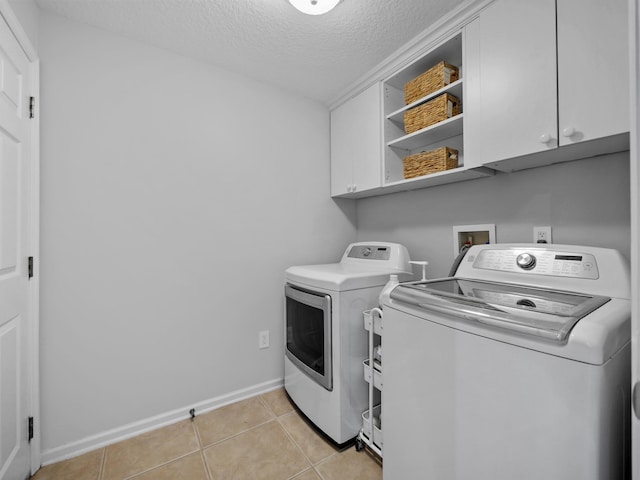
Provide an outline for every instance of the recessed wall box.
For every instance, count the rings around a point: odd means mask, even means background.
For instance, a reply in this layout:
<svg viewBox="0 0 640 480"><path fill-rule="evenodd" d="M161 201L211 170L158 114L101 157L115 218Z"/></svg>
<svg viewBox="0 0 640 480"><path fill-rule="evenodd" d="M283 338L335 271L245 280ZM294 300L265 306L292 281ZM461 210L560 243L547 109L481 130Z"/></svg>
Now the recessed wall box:
<svg viewBox="0 0 640 480"><path fill-rule="evenodd" d="M469 225L453 226L453 248L454 258L458 255L462 247L466 244L472 245L485 244L492 244L496 243L495 224L480 224L478 225Z"/></svg>

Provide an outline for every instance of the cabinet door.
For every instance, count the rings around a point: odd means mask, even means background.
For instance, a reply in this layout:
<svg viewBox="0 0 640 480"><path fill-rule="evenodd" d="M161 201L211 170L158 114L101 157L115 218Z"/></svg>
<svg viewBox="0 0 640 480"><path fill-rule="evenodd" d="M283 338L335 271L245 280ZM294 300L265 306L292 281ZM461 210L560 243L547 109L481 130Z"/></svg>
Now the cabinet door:
<svg viewBox="0 0 640 480"><path fill-rule="evenodd" d="M560 146L621 133L629 131L628 28L628 0L557 0L558 35L558 90Z"/></svg>
<svg viewBox="0 0 640 480"><path fill-rule="evenodd" d="M355 152L355 141L353 137L353 132L350 123L353 116L353 108L351 102L347 102L331 112L331 126L330 130L331 140L331 196L336 196L349 193L351 189L353 173L352 162Z"/></svg>
<svg viewBox="0 0 640 480"><path fill-rule="evenodd" d="M557 147L557 112L555 0L498 0L480 13L480 17L467 27L465 34L465 122L464 129L465 151L465 165L474 166L542 151Z"/></svg>
<svg viewBox="0 0 640 480"><path fill-rule="evenodd" d="M380 84L376 83L355 97L346 102L331 112L331 195L335 196L364 191L381 186L381 95Z"/></svg>

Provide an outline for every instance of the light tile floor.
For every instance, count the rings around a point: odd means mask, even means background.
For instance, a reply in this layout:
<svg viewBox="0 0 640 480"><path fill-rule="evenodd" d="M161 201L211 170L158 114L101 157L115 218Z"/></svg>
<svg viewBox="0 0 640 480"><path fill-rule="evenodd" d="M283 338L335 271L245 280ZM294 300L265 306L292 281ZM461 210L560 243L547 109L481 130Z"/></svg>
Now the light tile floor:
<svg viewBox="0 0 640 480"><path fill-rule="evenodd" d="M135 437L77 457L44 467L38 471L32 480L284 480L382 480L382 467L378 459L367 451L356 452L353 446L341 451L323 438L293 406L282 388L213 411L182 422Z"/></svg>

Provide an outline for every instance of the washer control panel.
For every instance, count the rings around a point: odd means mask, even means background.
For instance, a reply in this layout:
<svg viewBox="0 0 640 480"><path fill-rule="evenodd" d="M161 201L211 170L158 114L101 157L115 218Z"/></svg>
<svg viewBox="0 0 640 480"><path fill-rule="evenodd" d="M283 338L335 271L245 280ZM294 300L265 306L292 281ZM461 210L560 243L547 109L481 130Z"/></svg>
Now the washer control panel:
<svg viewBox="0 0 640 480"><path fill-rule="evenodd" d="M516 262L519 267L525 270L530 270L536 266L537 260L535 256L529 253L522 253L516 258Z"/></svg>
<svg viewBox="0 0 640 480"><path fill-rule="evenodd" d="M590 279L600 278L595 257L591 254L584 253L536 249L534 248L524 249L512 248L510 249L486 249L479 252L477 256L472 256L466 260L473 263L473 269L495 270L507 272Z"/></svg>

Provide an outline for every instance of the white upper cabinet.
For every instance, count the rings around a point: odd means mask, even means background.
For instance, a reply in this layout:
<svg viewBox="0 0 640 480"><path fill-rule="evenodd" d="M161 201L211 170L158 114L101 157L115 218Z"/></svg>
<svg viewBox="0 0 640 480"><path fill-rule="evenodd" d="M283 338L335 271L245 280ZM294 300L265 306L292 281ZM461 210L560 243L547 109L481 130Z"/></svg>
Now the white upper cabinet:
<svg viewBox="0 0 640 480"><path fill-rule="evenodd" d="M467 26L465 134L465 161L467 165L484 165L501 170L509 171L621 150L628 148L628 69L627 0L536 0L497 0L480 13L479 17Z"/></svg>
<svg viewBox="0 0 640 480"><path fill-rule="evenodd" d="M380 83L376 83L370 87L338 107L331 112L331 196L355 197L364 192L377 188L381 186L381 152L382 147L381 132L381 88Z"/></svg>
<svg viewBox="0 0 640 480"><path fill-rule="evenodd" d="M410 55L407 63L391 72L386 78L331 111L331 195L335 197L358 198L457 182L493 175L493 171L486 168L467 168L464 162L463 135L463 93L462 64L464 55L463 42L464 31L458 29L414 55ZM408 82L421 85L408 101L404 89ZM424 74L434 67L438 68L444 63L448 65L436 75ZM412 117L419 119L407 127L405 120ZM405 169L405 161L413 162ZM419 76L420 82L414 82Z"/></svg>
<svg viewBox="0 0 640 480"><path fill-rule="evenodd" d="M555 15L555 0L498 0L482 11L479 17L466 27L466 54L465 136L465 161L467 165L482 165L491 162L546 150L557 146L556 32Z"/></svg>
<svg viewBox="0 0 640 480"><path fill-rule="evenodd" d="M629 82L628 31L627 0L557 0L558 38L559 140L561 146L622 133L629 131L629 103L628 98Z"/></svg>
<svg viewBox="0 0 640 480"><path fill-rule="evenodd" d="M495 170L508 172L629 149L628 11L627 0L477 0L450 29L446 28L407 50L399 63L390 62L389 70L377 77L379 81L331 111L331 194L335 197L359 198L462 181L493 174ZM429 76L422 74L445 61L448 71L458 71L458 76L421 90L416 98L406 95L405 85L413 86ZM442 105L456 107L443 115Z"/></svg>

